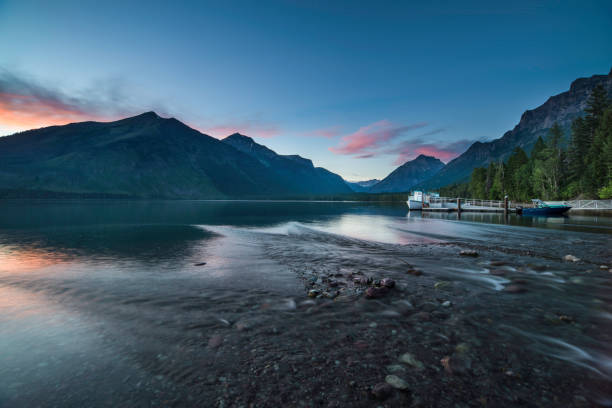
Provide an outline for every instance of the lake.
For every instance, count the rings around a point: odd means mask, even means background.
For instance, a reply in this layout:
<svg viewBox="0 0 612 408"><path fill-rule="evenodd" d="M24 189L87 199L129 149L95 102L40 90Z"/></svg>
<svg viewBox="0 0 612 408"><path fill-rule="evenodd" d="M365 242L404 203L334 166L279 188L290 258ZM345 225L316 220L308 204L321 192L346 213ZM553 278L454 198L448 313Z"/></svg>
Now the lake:
<svg viewBox="0 0 612 408"><path fill-rule="evenodd" d="M429 214L409 213L405 205L334 202L11 200L0 202L0 407L58 406L67 407L100 406L339 406L612 406L612 272L612 217L578 216L539 218L472 213ZM567 254L580 258L577 262L563 260Z"/></svg>

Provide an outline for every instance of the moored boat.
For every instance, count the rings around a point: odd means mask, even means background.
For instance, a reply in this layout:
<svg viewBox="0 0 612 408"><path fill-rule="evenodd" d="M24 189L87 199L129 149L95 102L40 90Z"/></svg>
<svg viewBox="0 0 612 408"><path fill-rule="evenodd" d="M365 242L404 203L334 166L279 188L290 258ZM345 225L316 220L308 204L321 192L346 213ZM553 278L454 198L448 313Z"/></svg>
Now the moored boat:
<svg viewBox="0 0 612 408"><path fill-rule="evenodd" d="M407 203L409 207L409 210L413 211L416 210L422 210L423 206L424 199L423 192L419 191L414 191L412 195L408 197Z"/></svg>
<svg viewBox="0 0 612 408"><path fill-rule="evenodd" d="M535 199L531 201L534 203L534 207L528 208L517 208L517 213L524 216L557 216L562 215L566 212L571 209L571 206L560 204L548 204L538 199Z"/></svg>

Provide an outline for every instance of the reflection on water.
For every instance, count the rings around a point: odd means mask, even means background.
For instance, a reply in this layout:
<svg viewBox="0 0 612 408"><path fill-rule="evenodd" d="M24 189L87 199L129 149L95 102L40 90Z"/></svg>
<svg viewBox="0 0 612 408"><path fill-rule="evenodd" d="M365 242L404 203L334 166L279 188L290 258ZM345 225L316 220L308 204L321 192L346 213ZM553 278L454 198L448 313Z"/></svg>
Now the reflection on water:
<svg viewBox="0 0 612 408"><path fill-rule="evenodd" d="M411 393L395 393L384 403L399 406L418 399L425 406L454 406L458 400L475 405L512 406L527 402L539 406L575 406L610 403L612 374L612 274L600 266L612 264L612 218L580 216L541 218L475 213L409 213L405 205L382 205L362 203L260 202L68 201L7 201L0 204L0 406L87 406L246 405L371 406L370 387L382 381L401 353L410 352L424 364L424 371L412 371L406 366L392 369L410 385ZM366 301L352 281L352 275L393 278L398 286L382 300ZM337 301L307 298L309 286L332 280L340 282ZM480 252L477 258L458 256L465 247ZM575 264L561 260L568 253L583 259ZM439 361L448 356L452 364L445 368ZM406 272L417 269L424 273L418 276Z"/></svg>

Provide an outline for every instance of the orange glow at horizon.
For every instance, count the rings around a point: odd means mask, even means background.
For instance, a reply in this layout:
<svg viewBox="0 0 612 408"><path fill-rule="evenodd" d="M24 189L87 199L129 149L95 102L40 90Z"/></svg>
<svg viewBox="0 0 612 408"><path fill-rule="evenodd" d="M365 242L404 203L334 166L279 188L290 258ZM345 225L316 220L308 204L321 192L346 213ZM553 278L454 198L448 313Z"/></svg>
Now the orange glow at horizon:
<svg viewBox="0 0 612 408"><path fill-rule="evenodd" d="M23 95L4 93L0 93L0 124L8 127L19 128L24 130L56 125L62 125L75 122L90 120L109 120L109 118L94 114L84 112L66 105L53 101L43 101L30 95Z"/></svg>

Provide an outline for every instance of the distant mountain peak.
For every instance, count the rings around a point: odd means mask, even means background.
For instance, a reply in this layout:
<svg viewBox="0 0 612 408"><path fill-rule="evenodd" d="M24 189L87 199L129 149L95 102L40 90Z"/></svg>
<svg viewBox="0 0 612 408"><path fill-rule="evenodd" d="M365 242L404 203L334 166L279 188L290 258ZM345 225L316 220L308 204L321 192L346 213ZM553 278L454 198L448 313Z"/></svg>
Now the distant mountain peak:
<svg viewBox="0 0 612 408"><path fill-rule="evenodd" d="M148 111L138 115L137 115L132 118L146 118L157 119L161 119L161 118L156 112L152 111Z"/></svg>
<svg viewBox="0 0 612 408"><path fill-rule="evenodd" d="M422 161L423 160L428 160L439 161L439 159L434 156L424 155L426 154L420 154L420 155L416 157L413 161L418 160Z"/></svg>
<svg viewBox="0 0 612 408"><path fill-rule="evenodd" d="M444 167L444 163L435 157L421 154L414 159L406 162L397 168L381 181L372 186L369 191L374 193L391 192L406 192L419 183L431 177Z"/></svg>
<svg viewBox="0 0 612 408"><path fill-rule="evenodd" d="M236 132L232 134L223 139L224 140L242 140L254 142L254 139L248 136L242 134L238 132Z"/></svg>

